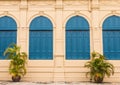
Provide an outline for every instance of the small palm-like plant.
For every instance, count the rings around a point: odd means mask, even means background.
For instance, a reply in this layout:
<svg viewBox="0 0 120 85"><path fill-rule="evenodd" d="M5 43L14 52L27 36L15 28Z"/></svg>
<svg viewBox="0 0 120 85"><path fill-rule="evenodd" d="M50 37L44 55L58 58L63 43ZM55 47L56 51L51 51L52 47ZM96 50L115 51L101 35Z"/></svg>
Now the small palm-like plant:
<svg viewBox="0 0 120 85"><path fill-rule="evenodd" d="M20 47L15 44L12 44L5 50L4 55L6 55L9 60L10 58L9 72L12 76L12 80L16 82L16 81L20 81L22 75L23 77L26 73L26 65L25 67L27 56L25 52L20 52Z"/></svg>
<svg viewBox="0 0 120 85"><path fill-rule="evenodd" d="M85 67L89 68L91 70L85 74L88 75L89 73L91 82L93 79L96 83L100 83L104 81L103 80L106 74L107 77L109 77L114 74L114 66L110 63L106 61L104 56L99 53L95 52L94 51L91 55L92 59L89 61L85 63Z"/></svg>

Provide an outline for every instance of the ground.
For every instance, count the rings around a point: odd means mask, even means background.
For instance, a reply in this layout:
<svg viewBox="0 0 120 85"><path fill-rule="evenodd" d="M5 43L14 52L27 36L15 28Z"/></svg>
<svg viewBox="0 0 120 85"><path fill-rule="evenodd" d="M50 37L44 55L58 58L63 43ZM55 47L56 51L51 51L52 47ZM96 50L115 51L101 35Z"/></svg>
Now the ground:
<svg viewBox="0 0 120 85"><path fill-rule="evenodd" d="M2 81L1 83L0 81L0 85L115 85L120 85L120 83L107 83L109 82L105 83L101 83L103 84L98 83L98 84L97 83L83 82L8 82Z"/></svg>

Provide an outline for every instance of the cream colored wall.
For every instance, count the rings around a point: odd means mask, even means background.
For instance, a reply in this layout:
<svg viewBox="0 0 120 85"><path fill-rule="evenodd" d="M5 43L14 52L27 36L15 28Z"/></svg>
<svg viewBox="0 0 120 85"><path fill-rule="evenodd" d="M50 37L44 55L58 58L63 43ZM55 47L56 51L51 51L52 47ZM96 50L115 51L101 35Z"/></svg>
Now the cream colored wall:
<svg viewBox="0 0 120 85"><path fill-rule="evenodd" d="M103 53L102 42L102 24L105 19L106 18L111 15L120 15L120 8L119 3L120 5L120 0L69 0L9 0L11 1L5 0L0 0L0 17L7 15L12 17L17 23L18 28L17 35L17 44L21 46L22 50L28 53L29 53L29 27L30 23L35 17L40 16L42 15L47 17L52 21L54 29L53 32L54 36L53 41L53 48L54 48L53 52L54 56L53 55L54 60L29 60L29 58L28 57L27 69L28 73L27 74L23 80L32 81L89 81L89 78L86 78L85 74L88 70L87 69L83 67L85 62L87 61L83 60L66 60L65 57L65 25L68 19L72 17L72 16L79 15L85 17L88 21L90 25L90 49L91 53L94 50ZM8 73L9 60L0 60L0 80L9 80L11 79L9 74ZM115 75L110 78L106 78L105 81L114 82L119 82L120 78L120 67L119 60L115 61L109 61L112 62L115 66Z"/></svg>

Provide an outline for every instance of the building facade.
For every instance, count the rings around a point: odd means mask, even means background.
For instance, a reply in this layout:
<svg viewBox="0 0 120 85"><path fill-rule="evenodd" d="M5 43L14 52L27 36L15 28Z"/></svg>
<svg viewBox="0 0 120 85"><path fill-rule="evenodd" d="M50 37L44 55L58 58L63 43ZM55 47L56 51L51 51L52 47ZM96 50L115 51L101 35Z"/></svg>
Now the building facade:
<svg viewBox="0 0 120 85"><path fill-rule="evenodd" d="M105 55L110 62L114 64L115 68L115 74L109 78L105 78L105 81L114 82L118 82L120 79L120 63L119 65L120 59L120 18L120 0L0 0L0 76L0 80L11 80L10 76L8 72L9 60L6 60L3 54L4 50L9 44L13 42L20 46L22 50L28 54L27 69L27 74L23 80L32 81L89 81L85 74L88 70L84 66L86 61L90 60L90 53L94 51L100 52L100 53Z"/></svg>

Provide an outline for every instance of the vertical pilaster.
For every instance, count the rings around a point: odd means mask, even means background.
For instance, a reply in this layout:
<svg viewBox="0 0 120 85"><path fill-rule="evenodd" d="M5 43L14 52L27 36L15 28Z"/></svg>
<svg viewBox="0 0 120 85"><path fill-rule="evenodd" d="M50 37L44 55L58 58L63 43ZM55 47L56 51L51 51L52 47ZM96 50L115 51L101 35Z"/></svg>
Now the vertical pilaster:
<svg viewBox="0 0 120 85"><path fill-rule="evenodd" d="M18 45L22 46L21 47L21 50L25 52L28 52L28 31L29 29L27 27L27 0L21 0L20 8L19 9L20 11L19 15L20 13L19 17L20 21L20 26L18 30L18 37L19 35L18 40Z"/></svg>
<svg viewBox="0 0 120 85"><path fill-rule="evenodd" d="M62 0L56 0L56 4L55 11L56 15L55 13L56 17L55 15L56 20L56 24L55 35L55 54L54 58L55 62L54 73L54 81L64 81L64 40L62 39L64 39L63 35L64 29L63 30L63 25L62 21L63 23L62 19L63 15L63 10L62 12L63 9L62 2L63 4Z"/></svg>
<svg viewBox="0 0 120 85"><path fill-rule="evenodd" d="M92 11L91 15L92 13L92 26L93 40L93 50L101 53L102 49L102 41L101 43L102 40L102 36L101 38L102 34L102 30L100 29L99 22L100 22L99 17L100 16L99 13L99 0L92 0L91 11L92 9L91 13Z"/></svg>

